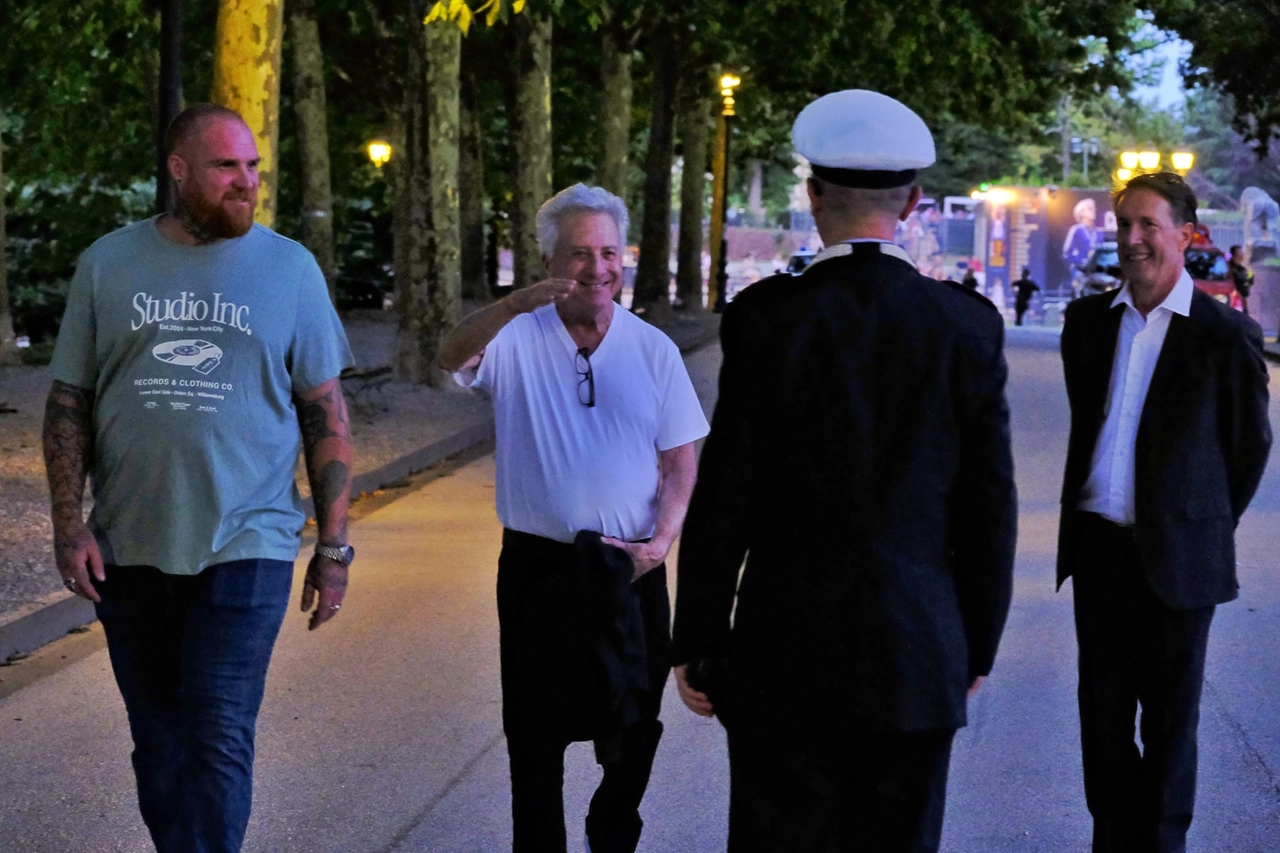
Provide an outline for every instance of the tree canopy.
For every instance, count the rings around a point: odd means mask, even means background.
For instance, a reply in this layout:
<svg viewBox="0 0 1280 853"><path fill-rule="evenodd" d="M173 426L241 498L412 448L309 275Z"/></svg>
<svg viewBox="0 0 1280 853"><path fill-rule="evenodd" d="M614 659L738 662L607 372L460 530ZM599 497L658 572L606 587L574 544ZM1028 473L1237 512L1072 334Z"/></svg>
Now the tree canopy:
<svg viewBox="0 0 1280 853"><path fill-rule="evenodd" d="M1280 39L1280 2L1276 0L1151 0L1150 4L1157 25L1176 32L1192 45L1191 55L1182 70L1188 85L1216 85L1233 99L1235 109L1233 125L1242 136L1256 145L1260 154L1265 154L1273 137L1280 133L1280 69L1275 60L1275 47Z"/></svg>
<svg viewBox="0 0 1280 853"><path fill-rule="evenodd" d="M419 21L397 0L314 0L326 96L338 288L388 275L398 152L385 170L375 169L363 151L372 138L402 138L407 38L426 21L448 20L464 32L461 66L483 193L480 208L492 245L510 245L517 165L514 117L516 62L521 36L515 17L549 15L554 21L550 86L552 188L599 179L605 124L626 129L630 147L621 192L635 206L633 240L639 237L652 110L674 100L655 98L657 49L668 42L680 67L678 111L716 100L717 74L729 70L741 76L732 148L735 202L744 196L751 161L762 162L766 202L783 211L795 176L788 129L799 108L816 96L839 88L872 88L898 98L922 114L938 139L940 162L928 175L933 193L962 192L983 180L1054 181L1061 171L1057 111L1066 95L1073 134L1102 139L1095 181L1109 171L1114 150L1128 139L1195 135L1225 152L1240 138L1225 126L1234 104L1237 131L1255 140L1269 138L1280 117L1280 84L1264 52L1276 33L1278 0L1149 0L1157 24L1175 29L1194 44L1191 80L1212 81L1228 94L1206 89L1181 118L1162 117L1125 99L1134 73L1132 55L1144 48L1136 0L1083 0L1069 4L1029 0L922 0L908 5L896 0L684 0L424 0ZM21 0L0 5L0 96L9 238L6 254L18 312L54 314L76 256L98 235L150 212L159 27L155 0ZM294 237L302 233L301 158L294 115L290 33L286 27L281 91L277 230ZM216 2L184 3L183 84L188 103L205 99L211 93ZM601 66L608 49L626 60L634 87L619 115L602 89ZM1201 163L1221 196L1243 168L1225 153ZM677 132L672 154L684 152Z"/></svg>

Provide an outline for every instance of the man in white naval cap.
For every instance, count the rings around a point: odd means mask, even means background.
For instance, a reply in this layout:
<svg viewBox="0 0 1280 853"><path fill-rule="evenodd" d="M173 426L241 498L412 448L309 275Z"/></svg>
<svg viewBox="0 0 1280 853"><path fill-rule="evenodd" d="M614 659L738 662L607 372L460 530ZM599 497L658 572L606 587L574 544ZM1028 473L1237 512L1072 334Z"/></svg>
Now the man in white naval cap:
<svg viewBox="0 0 1280 853"><path fill-rule="evenodd" d="M1011 598L1016 519L1001 317L985 299L956 284L924 278L892 240L895 224L911 212L922 194L915 174L936 159L931 134L921 118L895 99L854 89L826 95L804 108L793 127L794 147L814 165L807 189L824 249L800 277L776 276L755 284L729 305L723 317L720 392L681 541L674 634L677 683L683 700L695 713L718 716L727 730L731 773L730 852L937 851L940 838L951 744L956 729L966 724L966 700L992 669Z"/></svg>

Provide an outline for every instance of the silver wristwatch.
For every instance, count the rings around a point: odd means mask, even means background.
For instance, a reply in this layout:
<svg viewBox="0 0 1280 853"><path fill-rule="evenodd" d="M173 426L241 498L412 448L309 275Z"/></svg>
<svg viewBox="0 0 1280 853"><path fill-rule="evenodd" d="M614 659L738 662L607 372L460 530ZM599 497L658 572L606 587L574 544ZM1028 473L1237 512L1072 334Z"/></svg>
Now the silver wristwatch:
<svg viewBox="0 0 1280 853"><path fill-rule="evenodd" d="M351 545L335 546L328 546L317 543L315 547L315 553L343 566L350 566L355 557L355 550Z"/></svg>

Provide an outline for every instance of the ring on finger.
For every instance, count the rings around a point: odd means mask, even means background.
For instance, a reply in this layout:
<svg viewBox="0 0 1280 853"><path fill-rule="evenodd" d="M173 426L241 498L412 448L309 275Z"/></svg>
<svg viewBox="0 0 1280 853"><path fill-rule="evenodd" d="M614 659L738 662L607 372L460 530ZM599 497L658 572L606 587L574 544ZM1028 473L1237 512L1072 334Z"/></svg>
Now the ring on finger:
<svg viewBox="0 0 1280 853"><path fill-rule="evenodd" d="M77 580L73 577L63 578L63 583L66 588L70 590L75 590L78 584Z"/></svg>
<svg viewBox="0 0 1280 853"><path fill-rule="evenodd" d="M333 604L328 606L328 610L335 612L341 608L342 604Z"/></svg>

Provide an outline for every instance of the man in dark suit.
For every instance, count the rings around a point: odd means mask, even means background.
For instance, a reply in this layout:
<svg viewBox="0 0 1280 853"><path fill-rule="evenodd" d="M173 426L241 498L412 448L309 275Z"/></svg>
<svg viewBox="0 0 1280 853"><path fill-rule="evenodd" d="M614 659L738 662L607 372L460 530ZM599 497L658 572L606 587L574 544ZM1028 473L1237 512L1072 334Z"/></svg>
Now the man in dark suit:
<svg viewBox="0 0 1280 853"><path fill-rule="evenodd" d="M932 137L920 117L890 97L857 90L826 95L804 109L792 130L796 148L814 164L808 188L817 227L826 247L800 277L782 276L759 281L728 306L723 318L720 394L681 542L675 629L677 688L692 711L719 717L727 730L731 771L729 850L798 853L934 851L939 842L952 737L966 721L966 699L991 669L1010 602L1016 513L1005 384L1002 319L986 299L959 285L922 277L892 240L895 223L912 212L921 194L913 176L935 159Z"/></svg>
<svg viewBox="0 0 1280 853"><path fill-rule="evenodd" d="M1137 176L1115 195L1120 261L1126 283L1119 292L1094 295L1071 303L1060 343L1071 410L1071 430L1064 480L1058 558L1058 583L1072 575L1079 655L1079 699L1086 799L1094 820L1093 851L1183 852L1195 796L1197 724L1209 628L1216 605L1237 597L1233 533L1261 478L1271 443L1261 331L1256 323L1197 290L1184 268L1184 254L1196 227L1196 197L1176 173ZM1134 740L1135 712L1141 704L1141 754Z"/></svg>

